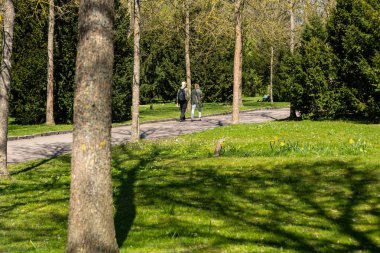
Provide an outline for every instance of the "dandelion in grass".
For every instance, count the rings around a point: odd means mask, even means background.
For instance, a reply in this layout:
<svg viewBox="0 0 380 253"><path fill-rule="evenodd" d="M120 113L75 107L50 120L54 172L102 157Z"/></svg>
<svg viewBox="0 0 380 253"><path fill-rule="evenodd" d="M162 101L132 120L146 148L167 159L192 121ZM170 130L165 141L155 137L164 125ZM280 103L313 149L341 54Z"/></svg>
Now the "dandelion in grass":
<svg viewBox="0 0 380 253"><path fill-rule="evenodd" d="M355 143L355 142L351 137L349 140L349 144L351 144L351 145Z"/></svg>

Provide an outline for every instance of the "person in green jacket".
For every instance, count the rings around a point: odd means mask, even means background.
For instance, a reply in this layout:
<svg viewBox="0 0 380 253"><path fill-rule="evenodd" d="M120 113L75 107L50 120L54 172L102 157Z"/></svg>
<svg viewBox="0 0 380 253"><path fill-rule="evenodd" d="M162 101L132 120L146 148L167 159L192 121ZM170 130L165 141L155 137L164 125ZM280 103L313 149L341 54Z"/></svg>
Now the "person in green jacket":
<svg viewBox="0 0 380 253"><path fill-rule="evenodd" d="M201 90L200 91L200 86L199 84L195 84L194 87L196 87L192 90L191 95L191 102L192 106L191 115L191 121L195 120L194 119L194 115L195 109L196 107L198 110L198 117L200 121L201 119L201 114L203 103L203 94Z"/></svg>

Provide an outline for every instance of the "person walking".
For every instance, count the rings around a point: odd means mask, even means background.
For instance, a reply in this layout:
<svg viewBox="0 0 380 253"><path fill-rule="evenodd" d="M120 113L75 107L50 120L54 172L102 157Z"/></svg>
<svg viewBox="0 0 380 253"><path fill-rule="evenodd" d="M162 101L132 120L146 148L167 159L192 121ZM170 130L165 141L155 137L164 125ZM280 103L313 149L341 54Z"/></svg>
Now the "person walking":
<svg viewBox="0 0 380 253"><path fill-rule="evenodd" d="M191 121L195 120L194 119L194 115L195 109L196 107L198 110L198 117L200 121L201 119L201 112L203 104L202 102L203 100L203 94L201 90L200 89L200 85L198 84L193 85L195 86L191 93L191 102L192 106L191 115Z"/></svg>
<svg viewBox="0 0 380 253"><path fill-rule="evenodd" d="M186 121L185 112L186 114L187 104L190 98L190 92L188 88L187 87L187 83L184 81L183 81L180 88L177 93L177 106L181 107L180 108L180 122Z"/></svg>

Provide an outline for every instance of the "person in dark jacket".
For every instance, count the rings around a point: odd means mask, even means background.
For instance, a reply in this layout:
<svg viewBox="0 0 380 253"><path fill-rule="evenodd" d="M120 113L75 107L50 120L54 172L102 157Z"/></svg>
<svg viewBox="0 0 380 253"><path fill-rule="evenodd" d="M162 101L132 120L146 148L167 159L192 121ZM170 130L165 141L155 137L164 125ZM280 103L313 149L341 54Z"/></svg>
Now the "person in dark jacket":
<svg viewBox="0 0 380 253"><path fill-rule="evenodd" d="M195 108L199 109L198 110L198 117L200 121L201 119L201 114L203 103L203 94L201 90L200 89L200 85L198 84L194 84L195 88L192 90L191 95L191 101L192 107L191 114L191 118L192 122L194 120L194 116Z"/></svg>
<svg viewBox="0 0 380 253"><path fill-rule="evenodd" d="M181 122L185 121L186 118L185 115L187 107L187 104L190 98L190 92L188 88L187 87L187 83L184 81L183 81L180 88L177 93L177 105L178 107L179 105L181 114L180 115L180 120Z"/></svg>

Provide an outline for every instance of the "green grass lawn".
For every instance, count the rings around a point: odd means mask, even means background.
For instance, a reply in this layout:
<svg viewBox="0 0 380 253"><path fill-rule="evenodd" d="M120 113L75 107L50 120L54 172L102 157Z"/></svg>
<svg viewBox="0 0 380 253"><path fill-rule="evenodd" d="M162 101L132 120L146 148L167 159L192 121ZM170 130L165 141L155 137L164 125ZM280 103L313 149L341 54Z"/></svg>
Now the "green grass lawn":
<svg viewBox="0 0 380 253"><path fill-rule="evenodd" d="M140 121L143 122L155 120L160 120L164 119L177 118L179 117L179 111L174 103L158 103L153 105L153 109L150 109L150 105L140 105ZM9 136L22 136L47 132L53 131L57 131L72 130L72 124L61 124L53 126L48 126L44 124L34 125L22 125L16 124L10 119L9 130ZM241 107L241 110L247 110L251 109L262 108L270 106L274 108L290 106L288 102L276 102L272 105L267 102L257 102L257 100L261 98L255 97L248 97L244 99L244 106ZM221 113L232 112L232 106L221 103L204 103L203 114L204 116ZM131 122L129 121L120 123L113 124L115 125L126 124Z"/></svg>
<svg viewBox="0 0 380 253"><path fill-rule="evenodd" d="M346 122L291 122L284 121L261 124L230 126L165 140L146 141L113 148L113 167L115 222L118 243L122 252L152 252L156 253L193 252L358 252L380 252L380 126ZM64 252L68 216L70 156L61 156L53 159L41 160L10 166L12 181L0 181L0 252ZM212 157L215 142L223 136L225 140L223 147L224 151L220 157Z"/></svg>

